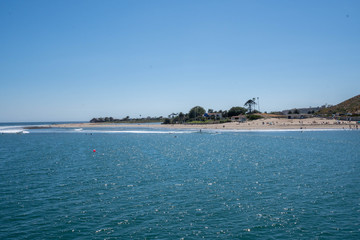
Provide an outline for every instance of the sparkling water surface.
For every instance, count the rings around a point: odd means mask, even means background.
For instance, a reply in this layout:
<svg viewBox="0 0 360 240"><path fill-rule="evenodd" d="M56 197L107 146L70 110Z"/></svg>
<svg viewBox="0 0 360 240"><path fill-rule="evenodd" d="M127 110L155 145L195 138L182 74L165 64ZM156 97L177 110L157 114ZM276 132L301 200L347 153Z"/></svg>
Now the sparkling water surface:
<svg viewBox="0 0 360 240"><path fill-rule="evenodd" d="M102 129L42 129L29 130L30 134L0 134L0 239L224 239L360 239L360 131L252 132L213 132L148 130Z"/></svg>

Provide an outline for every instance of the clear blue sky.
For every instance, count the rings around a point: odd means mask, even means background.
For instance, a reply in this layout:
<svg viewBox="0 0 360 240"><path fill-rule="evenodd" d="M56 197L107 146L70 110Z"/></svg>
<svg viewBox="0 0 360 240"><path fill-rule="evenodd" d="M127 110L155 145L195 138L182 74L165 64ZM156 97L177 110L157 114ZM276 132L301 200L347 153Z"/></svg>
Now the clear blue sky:
<svg viewBox="0 0 360 240"><path fill-rule="evenodd" d="M360 1L312 1L294 1L266 0L262 1L222 0L162 1L158 0L70 1L0 0L0 122L17 121L60 121L89 120L93 117L112 116L116 118L146 116L166 116L173 112L188 112L192 106L198 105L216 110L226 110L233 106L242 106L250 98L259 97L261 111L270 111L338 103L360 93Z"/></svg>

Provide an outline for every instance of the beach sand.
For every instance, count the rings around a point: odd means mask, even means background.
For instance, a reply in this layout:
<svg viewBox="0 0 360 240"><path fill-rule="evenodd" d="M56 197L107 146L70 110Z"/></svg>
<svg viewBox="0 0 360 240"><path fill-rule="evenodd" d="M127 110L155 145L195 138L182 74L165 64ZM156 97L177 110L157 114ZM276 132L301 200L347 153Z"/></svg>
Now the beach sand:
<svg viewBox="0 0 360 240"><path fill-rule="evenodd" d="M151 128L182 129L216 129L239 130L263 130L270 129L268 130L285 129L353 129L358 127L357 122L341 121L332 119L318 118L296 119L272 118L265 118L252 121L247 121L243 123L236 122L232 122L220 124L163 124L159 125L149 124L120 124L98 123L88 123L66 124L58 124L50 125L50 127L63 128L81 128L112 127Z"/></svg>

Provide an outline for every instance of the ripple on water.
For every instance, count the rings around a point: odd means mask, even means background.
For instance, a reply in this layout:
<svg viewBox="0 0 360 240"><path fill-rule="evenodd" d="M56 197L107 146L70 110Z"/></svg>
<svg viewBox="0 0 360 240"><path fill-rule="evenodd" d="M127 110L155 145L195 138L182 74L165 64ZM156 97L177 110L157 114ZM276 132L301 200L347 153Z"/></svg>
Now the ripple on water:
<svg viewBox="0 0 360 240"><path fill-rule="evenodd" d="M50 134L4 135L0 136L0 205L1 209L0 222L4 231L0 232L0 239L94 239L107 238L111 239L151 238L174 239L222 238L231 239L241 238L258 239L264 238L283 239L315 238L334 239L359 239L360 198L359 155L359 135L355 132L297 132L249 133L223 132L217 135L192 133L180 134L176 138L171 134L136 134L130 133L85 135L80 130L73 134L57 133ZM92 149L98 150L94 155Z"/></svg>

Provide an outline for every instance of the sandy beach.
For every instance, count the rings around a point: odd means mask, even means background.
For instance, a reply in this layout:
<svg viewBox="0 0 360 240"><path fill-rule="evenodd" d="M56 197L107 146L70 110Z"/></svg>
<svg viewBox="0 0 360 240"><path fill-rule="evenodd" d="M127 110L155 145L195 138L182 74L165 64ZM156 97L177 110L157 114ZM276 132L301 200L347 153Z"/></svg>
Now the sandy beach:
<svg viewBox="0 0 360 240"><path fill-rule="evenodd" d="M293 129L357 129L359 124L353 120L352 122L346 121L340 121L332 119L318 118L296 119L270 118L260 119L241 123L237 122L232 122L220 124L169 124L165 125L163 124L159 125L155 124L120 124L98 123L88 123L66 124L58 124L50 125L50 127L59 128L83 128L110 127L153 128L180 129L216 129L239 130L260 130Z"/></svg>

